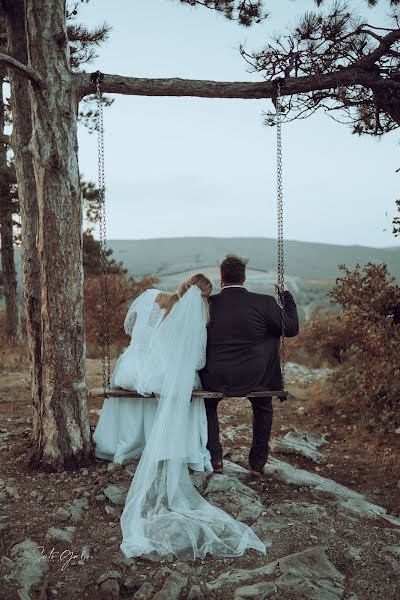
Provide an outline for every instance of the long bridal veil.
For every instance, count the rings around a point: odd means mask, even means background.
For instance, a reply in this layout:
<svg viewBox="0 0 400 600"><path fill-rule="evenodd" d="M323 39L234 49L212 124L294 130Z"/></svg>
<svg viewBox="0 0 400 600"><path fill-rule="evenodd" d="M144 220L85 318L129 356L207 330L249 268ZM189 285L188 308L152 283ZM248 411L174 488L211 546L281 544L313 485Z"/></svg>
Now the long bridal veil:
<svg viewBox="0 0 400 600"><path fill-rule="evenodd" d="M126 557L139 556L145 554L162 557L172 554L184 560L203 558L208 553L217 556L238 556L243 554L247 548L254 548L265 554L265 546L248 526L234 519L222 510L208 503L197 491L193 485L188 471L185 438L190 403L203 329L206 325L205 307L198 286L192 286L188 291L174 306L167 318L163 320L154 334L148 353L141 392L155 392L160 394L155 422L128 493L121 521L123 540L121 548Z"/></svg>

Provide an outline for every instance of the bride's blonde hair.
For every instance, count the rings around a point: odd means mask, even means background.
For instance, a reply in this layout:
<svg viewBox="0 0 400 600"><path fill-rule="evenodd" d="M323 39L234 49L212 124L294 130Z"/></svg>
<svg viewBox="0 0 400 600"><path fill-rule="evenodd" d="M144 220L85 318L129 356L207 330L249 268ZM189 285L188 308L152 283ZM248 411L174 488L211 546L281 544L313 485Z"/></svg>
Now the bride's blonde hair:
<svg viewBox="0 0 400 600"><path fill-rule="evenodd" d="M193 276L181 283L181 284L175 293L169 298L165 313L164 318L169 314L173 307L186 292L194 285L195 285L200 289L206 312L208 323L209 317L209 308L208 299L212 291L212 285L210 280L204 275L200 273Z"/></svg>

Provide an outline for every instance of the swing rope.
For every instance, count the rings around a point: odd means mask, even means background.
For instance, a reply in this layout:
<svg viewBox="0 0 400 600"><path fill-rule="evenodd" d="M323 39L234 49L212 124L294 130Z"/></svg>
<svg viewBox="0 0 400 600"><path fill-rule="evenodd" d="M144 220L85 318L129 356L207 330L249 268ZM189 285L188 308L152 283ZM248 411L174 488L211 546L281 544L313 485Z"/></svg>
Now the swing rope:
<svg viewBox="0 0 400 600"><path fill-rule="evenodd" d="M98 154L98 183L100 212L99 225L100 247L101 290L101 330L102 352L103 382L103 386L104 398L108 397L108 391L110 387L111 363L110 354L109 313L108 273L107 264L108 251L107 244L106 217L105 176L104 143L103 97L100 86L104 76L98 70L95 74L97 108L96 119Z"/></svg>
<svg viewBox="0 0 400 600"><path fill-rule="evenodd" d="M276 121L277 143L277 268L278 302L281 309L282 321L282 334L280 340L280 359L283 389L285 386L285 315L283 299L284 283L284 235L283 212L283 167L282 144L282 119L283 109L281 99L281 86L284 80L277 79L276 82L277 95L276 96Z"/></svg>

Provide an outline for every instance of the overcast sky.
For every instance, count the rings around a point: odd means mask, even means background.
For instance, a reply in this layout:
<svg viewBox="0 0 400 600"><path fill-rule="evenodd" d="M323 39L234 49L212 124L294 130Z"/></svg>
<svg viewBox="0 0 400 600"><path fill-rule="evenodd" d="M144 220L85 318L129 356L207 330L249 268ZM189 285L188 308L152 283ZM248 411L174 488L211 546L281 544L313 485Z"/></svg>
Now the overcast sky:
<svg viewBox="0 0 400 600"><path fill-rule="evenodd" d="M131 239L185 236L274 236L276 229L276 166L275 129L264 126L262 113L272 107L271 100L221 100L116 96L115 103L105 112L108 239ZM394 171L400 166L399 130L380 140L352 135L350 128L336 123L322 112L306 120L284 125L284 162L285 234L288 239L333 243L387 246L399 244L390 232L400 178ZM91 26L107 21L113 28L110 39L99 51L99 58L86 69L140 77L175 77L223 80L258 80L257 75L246 72L246 66L238 51L239 44L244 43L249 50L261 48L271 34L294 22L297 15L314 6L312 0L268 0L271 18L247 30L204 8L191 8L169 0L92 0L81 11L81 21ZM80 168L85 178L95 180L97 175L96 138L80 127ZM369 11L371 24L383 24L387 2L381 0L377 8ZM365 10L365 1L350 1L351 8Z"/></svg>

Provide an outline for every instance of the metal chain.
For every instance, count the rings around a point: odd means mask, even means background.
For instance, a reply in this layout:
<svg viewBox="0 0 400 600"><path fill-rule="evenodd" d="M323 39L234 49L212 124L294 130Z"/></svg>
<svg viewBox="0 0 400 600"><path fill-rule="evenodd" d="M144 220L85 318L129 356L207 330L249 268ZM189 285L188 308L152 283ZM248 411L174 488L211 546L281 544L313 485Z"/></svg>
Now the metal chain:
<svg viewBox="0 0 400 600"><path fill-rule="evenodd" d="M101 75L99 72L96 81L97 114L98 154L98 181L100 212L99 226L100 240L100 257L101 279L101 330L102 352L103 382L103 386L104 396L107 397L110 381L111 368L110 353L109 318L109 296L108 292L107 251L106 218L105 183L104 142L103 101L102 93L100 87L100 79Z"/></svg>
<svg viewBox="0 0 400 600"><path fill-rule="evenodd" d="M280 342L280 353L281 367L283 387L285 387L285 314L283 301L284 281L284 241L283 218L283 168L282 145L282 115L281 92L281 83L278 79L277 84L276 113L277 141L277 224L278 228L277 243L277 282L280 289L278 292L278 302L281 308L282 322L282 334Z"/></svg>

